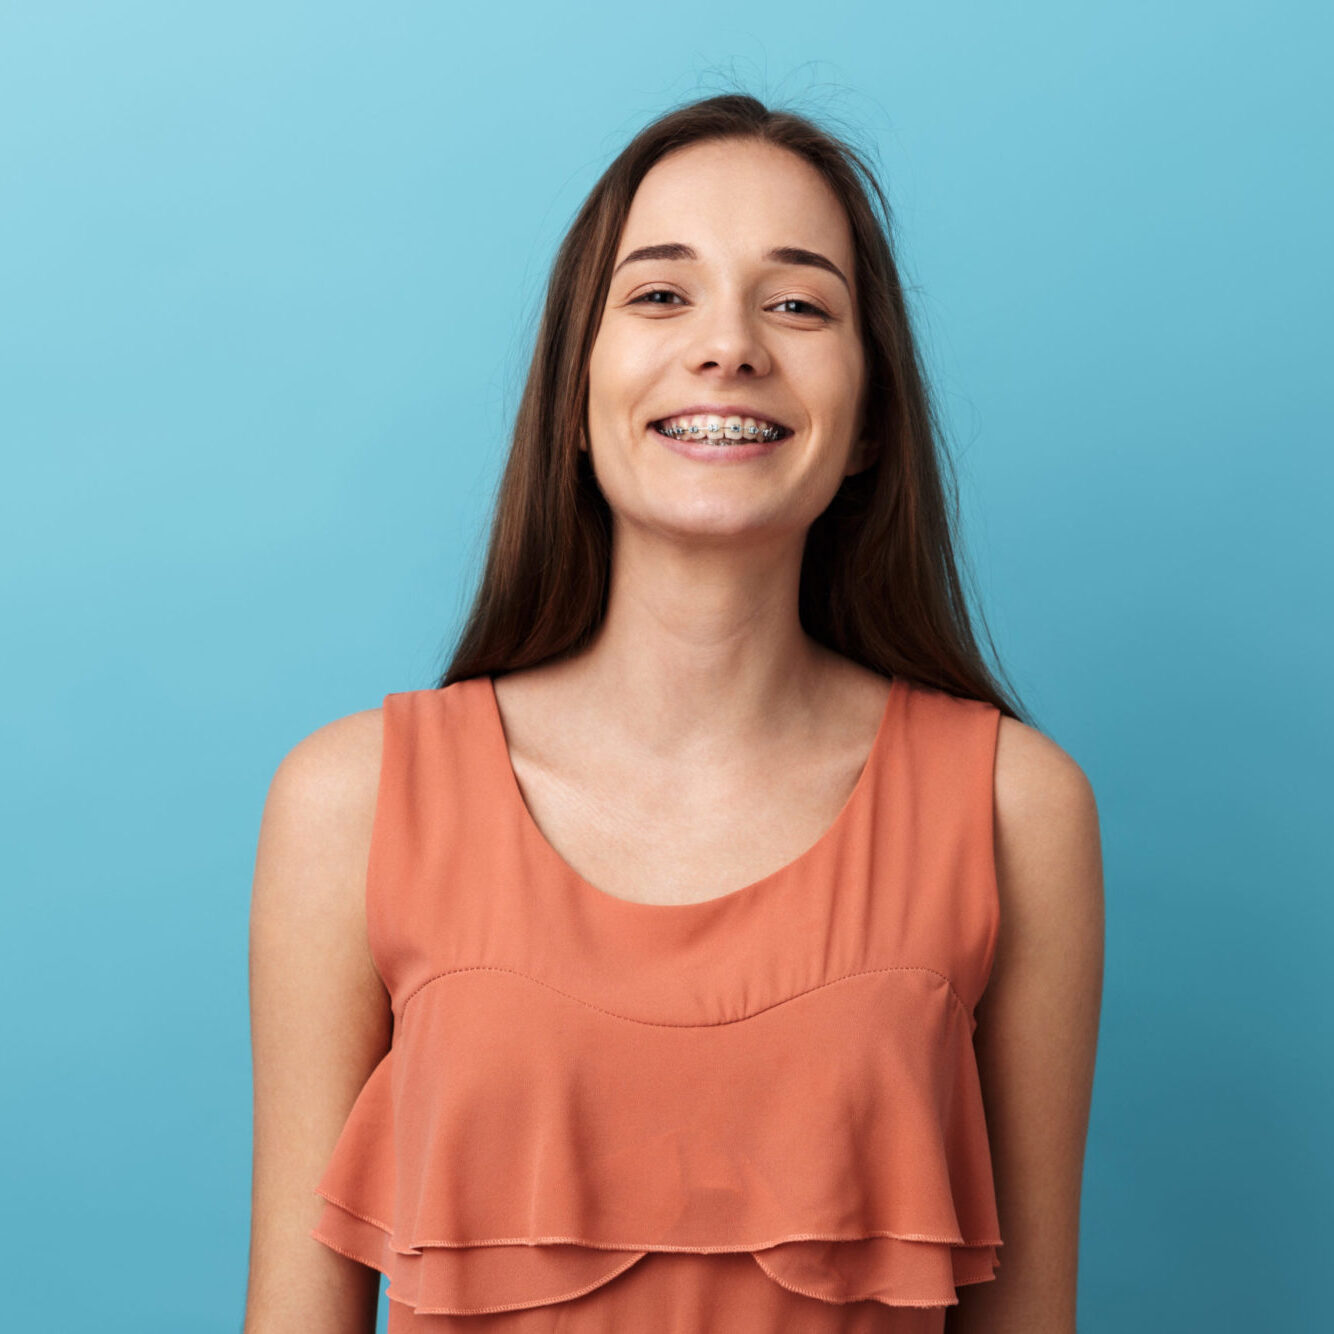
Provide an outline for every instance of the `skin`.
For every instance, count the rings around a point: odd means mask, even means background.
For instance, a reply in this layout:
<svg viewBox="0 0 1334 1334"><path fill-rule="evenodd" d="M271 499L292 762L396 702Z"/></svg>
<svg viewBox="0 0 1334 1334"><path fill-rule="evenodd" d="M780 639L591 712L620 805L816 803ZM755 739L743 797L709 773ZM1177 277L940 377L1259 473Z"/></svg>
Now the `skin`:
<svg viewBox="0 0 1334 1334"><path fill-rule="evenodd" d="M1082 1172L1092 1093L1104 967L1104 892L1098 814L1090 782L1075 761L1043 734L1015 720L1002 717L995 766L995 835L1001 923L991 979L976 1012L978 1026L974 1039L987 1118L1002 1238L1001 1266L994 1281L959 1288L959 1305L947 1315L946 1334L1075 1334Z"/></svg>
<svg viewBox="0 0 1334 1334"><path fill-rule="evenodd" d="M679 903L724 894L788 864L826 831L852 790L884 708L886 680L810 642L799 625L797 592L803 536L845 476L868 462L858 431L864 372L854 292L826 270L764 261L770 247L799 246L825 255L853 282L854 258L846 216L817 173L786 151L751 143L692 145L657 163L640 185L617 248L617 262L639 247L675 241L693 247L698 258L628 263L612 281L591 359L586 445L614 518L614 555L607 618L594 644L577 659L505 675L496 685L512 766L533 820L558 853L595 888L644 903ZM283 758L269 790L260 833L251 913L251 986L255 1137L250 1275L244 1334L369 1334L379 1276L308 1238L321 1204L312 1193L358 1091L390 1044L389 1002L366 945L364 886L380 759L381 719L377 708L339 718L305 737ZM1004 1242L997 1281L963 1287L947 1317L949 1334L1074 1334L1080 1188L1102 980L1102 879L1096 807L1085 774L1055 743L1025 724L1002 718L995 770L996 853L1002 927L976 1036ZM682 458L645 430L648 420L711 400L754 403L797 431L767 458L718 466ZM700 198L744 199L746 207L699 208ZM791 300L812 302L831 316L822 321ZM636 301L654 288L676 294Z"/></svg>

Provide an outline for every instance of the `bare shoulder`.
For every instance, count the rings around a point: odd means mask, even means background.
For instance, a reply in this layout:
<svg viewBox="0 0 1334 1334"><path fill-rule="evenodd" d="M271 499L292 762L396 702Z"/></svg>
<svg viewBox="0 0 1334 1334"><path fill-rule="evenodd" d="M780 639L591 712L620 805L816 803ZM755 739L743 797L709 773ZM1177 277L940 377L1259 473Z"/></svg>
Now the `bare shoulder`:
<svg viewBox="0 0 1334 1334"><path fill-rule="evenodd" d="M1061 901L1078 910L1078 896L1101 898L1102 876L1093 874L1101 864L1097 799L1084 769L1048 736L1018 719L1001 716L996 744L995 775L996 859L1003 896L1011 901L1001 905L1022 913L1026 906L1042 912L1058 911ZM1082 903L1085 912L1094 904Z"/></svg>
<svg viewBox="0 0 1334 1334"><path fill-rule="evenodd" d="M378 707L347 714L323 725L296 742L282 758L270 787L268 802L287 815L323 818L349 815L364 804L368 792L373 797L377 787L382 743L382 710Z"/></svg>
<svg viewBox="0 0 1334 1334"><path fill-rule="evenodd" d="M378 789L382 738L381 709L377 707L337 718L301 738L285 753L270 782L261 820L251 903L252 934L268 930L300 933L323 948L362 955L365 965L371 964L365 930L365 879Z"/></svg>
<svg viewBox="0 0 1334 1334"><path fill-rule="evenodd" d="M997 817L1010 834L1020 834L1035 824L1046 827L1053 818L1064 827L1086 832L1097 825L1098 813L1092 785L1081 765L1048 736L1018 719L1002 716L996 746L995 786Z"/></svg>
<svg viewBox="0 0 1334 1334"><path fill-rule="evenodd" d="M332 913L345 920L365 902L362 887L378 786L382 730L379 707L336 718L300 739L285 753L270 781L260 826L251 914L273 912Z"/></svg>
<svg viewBox="0 0 1334 1334"><path fill-rule="evenodd" d="M382 729L380 707L339 717L301 738L284 754L269 784L259 831L251 905L252 949L267 946L272 952L299 951L304 957L336 955L370 983L372 970L365 930L365 880L379 781Z"/></svg>

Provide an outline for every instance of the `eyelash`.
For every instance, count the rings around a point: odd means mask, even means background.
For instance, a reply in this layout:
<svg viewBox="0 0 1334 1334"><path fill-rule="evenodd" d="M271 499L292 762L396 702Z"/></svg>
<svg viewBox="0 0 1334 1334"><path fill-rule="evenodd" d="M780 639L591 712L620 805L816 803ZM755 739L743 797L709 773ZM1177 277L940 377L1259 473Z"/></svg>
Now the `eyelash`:
<svg viewBox="0 0 1334 1334"><path fill-rule="evenodd" d="M808 306L821 321L827 321L832 317L827 312L814 303L802 298L787 298L776 304L783 305L792 302ZM646 302L645 298L659 294L678 296L680 295L668 289L651 289L630 300L629 304L657 304L664 305L669 303Z"/></svg>

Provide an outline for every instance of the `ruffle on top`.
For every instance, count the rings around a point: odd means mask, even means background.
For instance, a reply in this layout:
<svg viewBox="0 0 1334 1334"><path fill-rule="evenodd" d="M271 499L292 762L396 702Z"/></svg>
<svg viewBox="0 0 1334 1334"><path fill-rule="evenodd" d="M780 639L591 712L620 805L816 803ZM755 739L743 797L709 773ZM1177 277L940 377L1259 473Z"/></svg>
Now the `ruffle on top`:
<svg viewBox="0 0 1334 1334"><path fill-rule="evenodd" d="M492 1313L567 1301L611 1281L652 1251L748 1253L774 1284L833 1304L872 1300L896 1307L957 1305L957 1287L995 1277L999 1238L989 1148L969 1012L941 973L914 967L879 968L830 981L735 1021L702 1026L666 1024L619 1015L504 967L474 967L440 974L408 1000L390 1050L363 1086L316 1191L326 1201L312 1237L389 1276L389 1295L425 1316Z"/></svg>

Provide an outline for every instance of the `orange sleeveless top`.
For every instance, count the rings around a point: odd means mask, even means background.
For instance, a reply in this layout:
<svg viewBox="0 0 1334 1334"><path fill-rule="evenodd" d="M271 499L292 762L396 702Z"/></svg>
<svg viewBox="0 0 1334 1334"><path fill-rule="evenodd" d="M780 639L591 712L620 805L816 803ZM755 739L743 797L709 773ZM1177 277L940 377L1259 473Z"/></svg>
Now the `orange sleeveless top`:
<svg viewBox="0 0 1334 1334"><path fill-rule="evenodd" d="M797 859L752 884L714 899L672 906L619 899L585 882L546 840L527 810L512 766L491 676L384 697L382 763L365 893L370 953L393 1002L393 1043L360 1092L316 1189L324 1204L312 1238L389 1276L389 1334L446 1331L697 1334L701 1331L940 1334L959 1286L995 1278L1000 1243L987 1130L973 1042L975 1011L991 970L999 918L992 838L997 708L894 678L867 765L832 827Z"/></svg>

